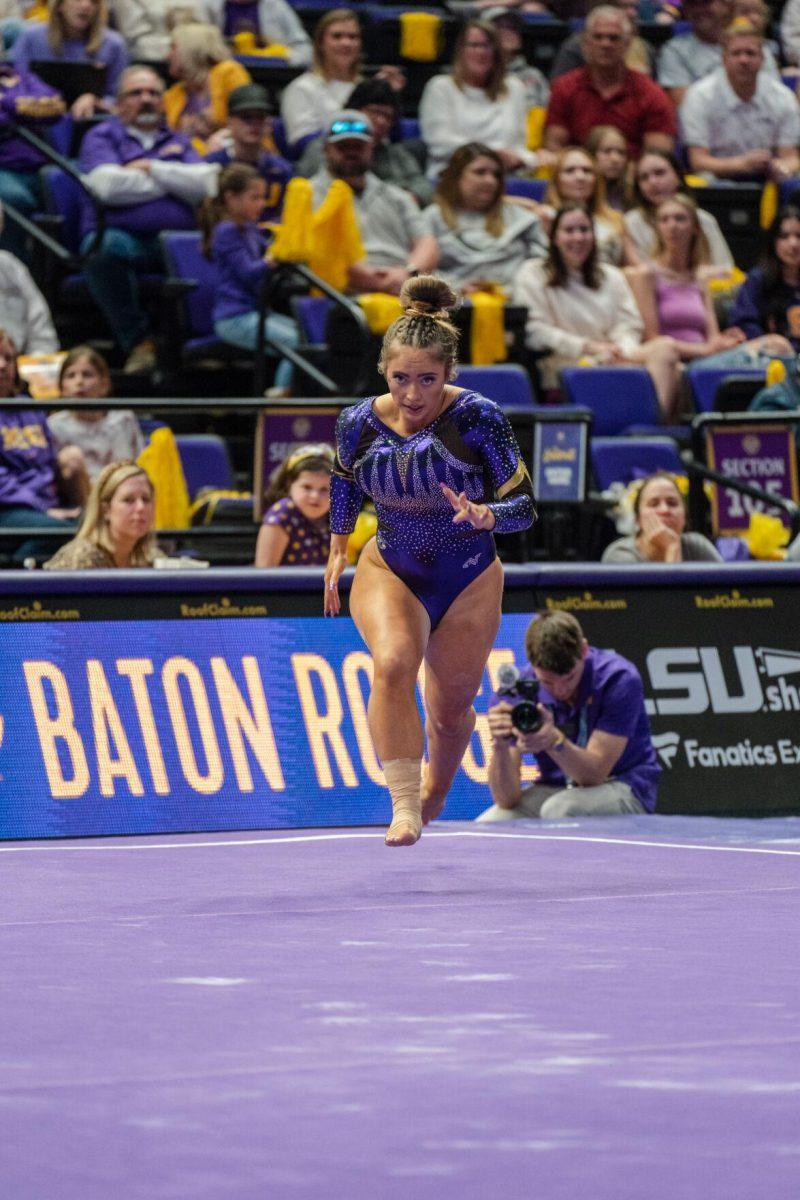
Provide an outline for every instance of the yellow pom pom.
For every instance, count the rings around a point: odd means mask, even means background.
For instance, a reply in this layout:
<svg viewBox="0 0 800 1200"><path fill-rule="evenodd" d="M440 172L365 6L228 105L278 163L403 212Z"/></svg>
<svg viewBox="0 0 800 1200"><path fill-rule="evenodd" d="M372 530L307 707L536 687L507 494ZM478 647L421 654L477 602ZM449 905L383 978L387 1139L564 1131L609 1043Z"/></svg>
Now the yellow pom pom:
<svg viewBox="0 0 800 1200"><path fill-rule="evenodd" d="M766 384L771 385L783 382L786 378L786 369L784 363L778 359L774 359L769 362L766 372Z"/></svg>
<svg viewBox="0 0 800 1200"><path fill-rule="evenodd" d="M783 560L785 556L785 548L789 540L789 531L778 518L764 513L755 512L750 515L750 523L744 539L751 555L754 559L770 561Z"/></svg>

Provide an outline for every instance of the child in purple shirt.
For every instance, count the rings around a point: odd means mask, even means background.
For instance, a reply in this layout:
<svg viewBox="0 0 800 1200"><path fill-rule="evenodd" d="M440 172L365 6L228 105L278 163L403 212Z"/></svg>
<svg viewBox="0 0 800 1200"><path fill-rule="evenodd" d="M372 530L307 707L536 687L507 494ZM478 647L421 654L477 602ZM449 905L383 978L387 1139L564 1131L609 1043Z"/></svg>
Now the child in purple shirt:
<svg viewBox="0 0 800 1200"><path fill-rule="evenodd" d="M330 533L328 517L330 505L330 484L334 457L332 447L324 445L304 445L290 454L273 474L265 499L268 508L257 540L255 566L268 567L283 565L322 566L326 564L330 548Z"/></svg>
<svg viewBox="0 0 800 1200"><path fill-rule="evenodd" d="M213 309L214 332L224 341L250 351L256 349L261 289L271 268L266 259L267 240L258 225L266 200L266 182L251 165L237 163L225 168L220 175L217 198L206 207L202 218L206 234L205 242L206 252L216 266L218 277ZM265 335L274 341L294 347L299 343L298 327L292 319L281 314L269 313L264 322ZM273 395L290 395L294 367L288 359L280 359L275 374ZM275 355L276 350L266 343L266 353Z"/></svg>

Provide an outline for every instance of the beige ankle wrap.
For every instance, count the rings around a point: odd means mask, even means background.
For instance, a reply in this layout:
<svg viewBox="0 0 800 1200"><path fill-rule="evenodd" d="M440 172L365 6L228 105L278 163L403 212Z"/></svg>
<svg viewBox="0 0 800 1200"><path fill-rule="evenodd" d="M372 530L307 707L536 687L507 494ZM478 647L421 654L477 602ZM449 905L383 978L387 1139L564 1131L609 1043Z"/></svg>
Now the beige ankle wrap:
<svg viewBox="0 0 800 1200"><path fill-rule="evenodd" d="M393 819L385 838L387 845L412 845L420 838L422 826L421 809L421 759L395 759L383 763L383 770L392 801Z"/></svg>

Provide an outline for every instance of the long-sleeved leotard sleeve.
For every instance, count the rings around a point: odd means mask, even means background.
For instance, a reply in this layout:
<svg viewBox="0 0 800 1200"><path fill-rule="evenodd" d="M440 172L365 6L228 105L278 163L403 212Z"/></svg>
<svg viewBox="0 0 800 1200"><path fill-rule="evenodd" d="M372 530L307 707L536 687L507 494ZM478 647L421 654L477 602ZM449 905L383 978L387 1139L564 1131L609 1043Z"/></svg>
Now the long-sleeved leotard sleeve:
<svg viewBox="0 0 800 1200"><path fill-rule="evenodd" d="M466 443L479 454L485 465L487 480L487 493L491 492L497 499L487 499L486 503L495 516L494 533L508 533L524 530L532 524L536 517L532 484L529 472L521 457L514 433L504 413L493 401L481 397L465 407L459 418L460 433Z"/></svg>
<svg viewBox="0 0 800 1200"><path fill-rule="evenodd" d="M369 411L370 401L343 409L338 419L336 427L336 458L331 481L330 516L331 534L349 534L353 532L364 498L364 493L354 478L352 468L365 419Z"/></svg>

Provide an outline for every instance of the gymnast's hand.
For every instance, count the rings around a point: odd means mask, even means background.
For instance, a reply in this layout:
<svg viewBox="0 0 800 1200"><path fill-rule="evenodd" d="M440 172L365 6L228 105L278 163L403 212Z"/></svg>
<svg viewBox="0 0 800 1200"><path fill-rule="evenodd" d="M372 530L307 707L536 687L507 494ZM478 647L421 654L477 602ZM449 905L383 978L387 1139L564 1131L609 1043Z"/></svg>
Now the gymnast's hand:
<svg viewBox="0 0 800 1200"><path fill-rule="evenodd" d="M468 500L464 492L457 494L446 485L442 483L440 487L452 506L455 512L453 523L462 523L466 521L476 530L492 530L496 524L494 514L486 504L476 504Z"/></svg>
<svg viewBox="0 0 800 1200"><path fill-rule="evenodd" d="M331 547L324 578L324 616L334 616L339 614L341 607L338 586L339 578L347 566L347 535L341 535L333 534L331 538Z"/></svg>

